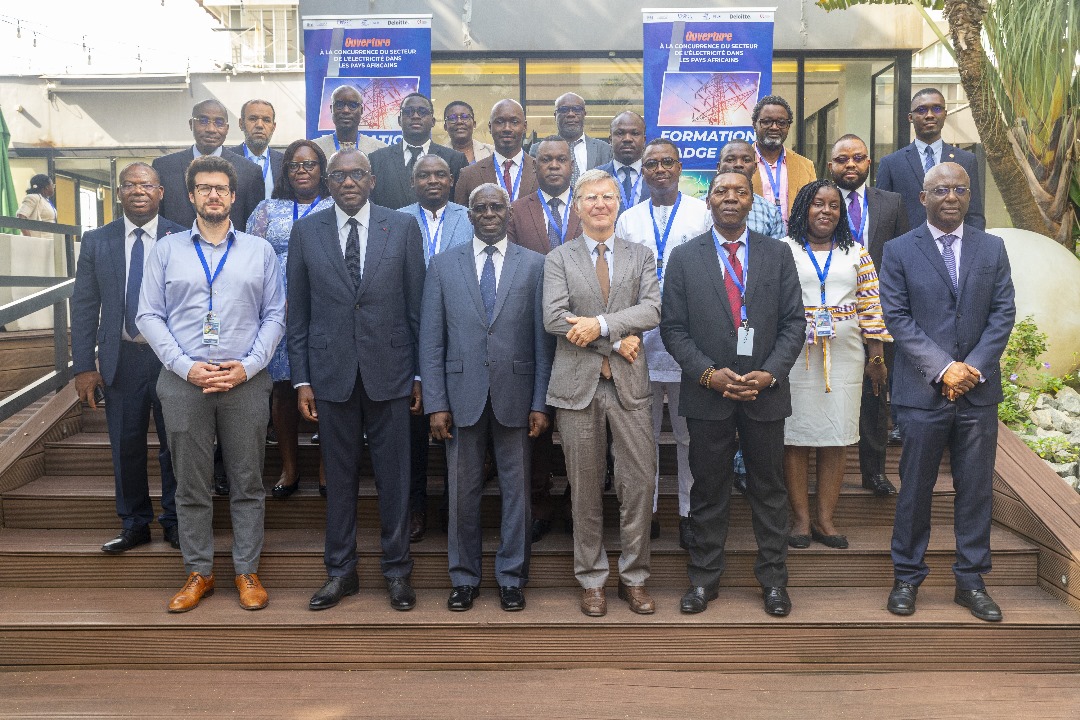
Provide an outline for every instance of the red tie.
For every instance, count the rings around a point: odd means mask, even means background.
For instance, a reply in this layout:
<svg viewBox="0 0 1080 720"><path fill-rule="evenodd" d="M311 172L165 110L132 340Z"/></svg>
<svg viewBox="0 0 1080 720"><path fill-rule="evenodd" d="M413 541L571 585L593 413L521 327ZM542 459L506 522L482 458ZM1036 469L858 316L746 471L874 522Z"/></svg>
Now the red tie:
<svg viewBox="0 0 1080 720"><path fill-rule="evenodd" d="M735 326L739 327L741 323L742 297L731 273L725 272L725 279L726 288ZM741 241L722 243L728 254L728 260L735 274L742 282L743 274L742 266L736 255L738 249L742 245Z"/></svg>
<svg viewBox="0 0 1080 720"><path fill-rule="evenodd" d="M510 170L513 164L512 159L508 159L503 162L503 184L509 196L511 194L511 201L513 201L513 188L511 184Z"/></svg>

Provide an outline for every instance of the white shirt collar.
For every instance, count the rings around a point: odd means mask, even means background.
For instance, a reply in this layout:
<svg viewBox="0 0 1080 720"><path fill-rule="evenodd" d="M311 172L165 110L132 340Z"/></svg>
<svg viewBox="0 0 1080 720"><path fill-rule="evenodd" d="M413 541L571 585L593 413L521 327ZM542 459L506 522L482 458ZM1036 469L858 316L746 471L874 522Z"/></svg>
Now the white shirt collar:
<svg viewBox="0 0 1080 720"><path fill-rule="evenodd" d="M570 198L571 190L569 187L557 196L550 195L541 189L541 193L544 199L545 204L549 202L553 197L557 197L564 205L569 204Z"/></svg>
<svg viewBox="0 0 1080 720"><path fill-rule="evenodd" d="M865 196L866 190L866 185L864 183L854 190L849 190L840 188L845 205L850 202L849 197L851 193L855 193L861 202Z"/></svg>
<svg viewBox="0 0 1080 720"><path fill-rule="evenodd" d="M427 141L418 146L422 148L419 158L429 154L432 140L429 138ZM402 152L406 162L411 158L411 154L409 150L410 144L403 139L402 140Z"/></svg>
<svg viewBox="0 0 1080 720"><path fill-rule="evenodd" d="M370 202L366 202L355 215L350 216L339 206L335 203L334 207L337 224L337 228L339 232L345 227L350 218L355 217L360 225L365 228L369 228L370 208Z"/></svg>
<svg viewBox="0 0 1080 720"><path fill-rule="evenodd" d="M222 148L223 147L219 146L212 152L206 155L219 157L222 156ZM194 157L200 157L205 155L199 151L196 145L192 146Z"/></svg>
<svg viewBox="0 0 1080 720"><path fill-rule="evenodd" d="M640 174L641 170L642 159L640 158L636 161L628 165L620 162L617 160L613 160L613 166L617 177L622 167L630 167L636 172Z"/></svg>
<svg viewBox="0 0 1080 720"><path fill-rule="evenodd" d="M932 236L935 241L939 241L942 236L950 234L956 237L957 239L962 241L964 225L962 224L950 233L947 233L930 224L928 220L927 224L930 230Z"/></svg>
<svg viewBox="0 0 1080 720"><path fill-rule="evenodd" d="M488 245L474 235L473 240L473 244L474 256L478 257L483 254ZM508 240L505 236L493 245L499 254L505 256L508 244Z"/></svg>
<svg viewBox="0 0 1080 720"><path fill-rule="evenodd" d="M596 249L600 241L594 239L583 232L583 236L587 245L590 255L596 254ZM615 236L614 231L604 242L608 251L613 253L613 248Z"/></svg>
<svg viewBox="0 0 1080 720"><path fill-rule="evenodd" d="M523 161L524 150L519 150L519 152L514 156L510 158L503 156L496 151L493 153L496 169L501 169L504 163L507 159L511 160L516 165L521 165Z"/></svg>
<svg viewBox="0 0 1080 720"><path fill-rule="evenodd" d="M925 151L927 147L931 147L933 151L935 158L940 158L942 153L943 141L941 137L933 143L928 144L916 138L914 142L917 149L920 155L921 156L925 155Z"/></svg>
<svg viewBox="0 0 1080 720"><path fill-rule="evenodd" d="M433 219L437 222L445 214L449 204L449 202L444 205L433 213L421 205L418 205L419 211L425 218L429 213L433 215Z"/></svg>
<svg viewBox="0 0 1080 720"><path fill-rule="evenodd" d="M156 240L159 216L157 215L143 225L139 226L134 223L124 214L125 240L131 237L136 228L141 228L146 234L150 240Z"/></svg>

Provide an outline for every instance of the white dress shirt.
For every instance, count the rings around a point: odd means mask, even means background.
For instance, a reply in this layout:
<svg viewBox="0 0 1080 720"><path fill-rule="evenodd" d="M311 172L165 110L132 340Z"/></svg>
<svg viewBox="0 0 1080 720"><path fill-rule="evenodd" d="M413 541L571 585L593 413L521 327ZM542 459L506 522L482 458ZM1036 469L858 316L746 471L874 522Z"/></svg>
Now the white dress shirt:
<svg viewBox="0 0 1080 720"><path fill-rule="evenodd" d="M630 182L633 192L630 205L636 204L641 196L643 185L639 180L641 177L641 167L642 161L640 158L632 164L627 165L622 163L617 160L613 160L614 176L621 187L623 181L622 172L622 168L626 167L631 169L630 178Z"/></svg>
<svg viewBox="0 0 1080 720"><path fill-rule="evenodd" d="M560 201L558 222L563 222L563 213L566 213L566 222L569 222L569 214L566 209L570 203L571 189L568 187L564 192L559 195L555 196L550 195L541 189L540 191L544 202L550 208L549 202L553 197L557 197ZM545 228L550 227L550 221L546 212L544 213ZM564 230L566 229L564 224Z"/></svg>
<svg viewBox="0 0 1080 720"><path fill-rule="evenodd" d="M431 257L441 251L442 229L442 223L448 206L444 205L433 212L420 206L419 211L421 215L420 225L424 242L424 252L426 261L430 262ZM429 249L432 242L434 243L434 252L429 254Z"/></svg>
<svg viewBox="0 0 1080 720"><path fill-rule="evenodd" d="M409 150L410 144L403 139L402 140L402 152L405 163L408 164L412 157L411 153ZM421 151L416 160L418 160L428 154L431 142L432 142L430 138L428 140L420 145ZM418 147L414 145L413 147Z"/></svg>
<svg viewBox="0 0 1080 720"><path fill-rule="evenodd" d="M348 215L339 205L335 204L335 213L338 231L340 249L344 258L345 256L347 243L350 230L349 220L354 217L358 222L359 245L361 260L361 276L366 258L366 247L370 222L370 204L366 202L354 216Z"/></svg>
<svg viewBox="0 0 1080 720"><path fill-rule="evenodd" d="M496 242L493 246L496 250L491 256L493 261L496 285L496 294L497 291L508 243L508 239L504 236L500 241ZM485 250L490 246L474 236L473 241L474 259L478 281L480 280L488 256Z"/></svg>
<svg viewBox="0 0 1080 720"><path fill-rule="evenodd" d="M158 215L156 215L144 225L137 227L125 214L124 219L125 234L124 239L125 250L124 275L125 299L126 299L127 276L130 268L132 251L135 240L135 230L140 228L144 231L143 244L144 271L157 238ZM129 341L145 341L140 333L135 339L129 336L125 324L122 328L122 339Z"/></svg>
<svg viewBox="0 0 1080 720"><path fill-rule="evenodd" d="M858 240L861 245L868 248L868 238L857 234L861 231L865 234L870 227L869 220L870 209L866 197L866 186L865 183L854 190L846 190L842 188L840 190L842 197L845 213L849 213L850 201L850 194L855 193L858 197L857 202L863 214L861 228L852 228L852 233L853 237L858 236ZM848 214L850 224L850 214Z"/></svg>
<svg viewBox="0 0 1080 720"><path fill-rule="evenodd" d="M586 136L583 134L576 140L571 142L571 151L576 161L580 173L584 173L587 168L587 149L585 141Z"/></svg>
<svg viewBox="0 0 1080 720"><path fill-rule="evenodd" d="M518 186L517 190L520 190L520 185L517 181L519 169L523 169L523 161L524 151L520 150L514 157L510 158L501 155L497 152L493 152L493 156L497 178L496 184L502 186L502 180L504 169L504 164L506 160L510 160L512 164L509 171L509 180L511 187L505 188L511 197L511 203L521 195L514 195L515 186L515 182Z"/></svg>
<svg viewBox="0 0 1080 720"><path fill-rule="evenodd" d="M196 158L204 156L212 156L221 157L222 153L222 147L218 146L213 152L206 154L201 153L196 145L192 146L194 157Z"/></svg>

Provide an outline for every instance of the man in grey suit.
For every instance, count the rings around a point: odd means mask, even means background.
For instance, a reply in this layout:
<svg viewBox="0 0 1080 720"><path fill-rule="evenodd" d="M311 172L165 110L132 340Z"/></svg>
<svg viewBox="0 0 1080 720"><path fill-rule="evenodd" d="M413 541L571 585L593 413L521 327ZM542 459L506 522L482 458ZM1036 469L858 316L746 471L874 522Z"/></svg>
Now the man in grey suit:
<svg viewBox="0 0 1080 720"><path fill-rule="evenodd" d="M502 610L513 611L525 609L523 588L527 581L530 552L530 521L528 484L532 440L550 426L545 401L555 343L543 328L543 255L507 242L506 227L511 212L508 193L496 184L484 184L473 191L468 214L476 233L471 242L437 256L430 265L424 293L420 346L425 408L429 409L432 438L445 441L450 502L449 527L449 570L453 589L447 603L451 611L468 611L479 592L482 564L480 509L486 448L491 441L498 472L502 511L500 542L495 558L495 573Z"/></svg>
<svg viewBox="0 0 1080 720"><path fill-rule="evenodd" d="M552 250L545 259L544 320L547 331L557 336L557 347L546 402L556 409L570 486L573 511L575 576L584 589L580 610L589 617L606 615L605 584L609 574L609 562L603 541L603 490L606 467L606 430L610 429L614 443L616 489L620 503L619 595L636 614L651 614L656 606L645 587L650 565L650 525L656 458L652 447L651 390L646 360L641 351L641 334L657 326L660 318L660 294L653 254L649 249L616 236L614 230L619 204L619 190L612 175L596 169L584 172L574 189L574 202L584 230L581 236Z"/></svg>
<svg viewBox="0 0 1080 720"><path fill-rule="evenodd" d="M586 171L609 163L613 158L612 147L608 142L585 135L584 130L587 113L584 99L575 93L569 92L556 99L554 111L558 134L570 144L572 166L571 185L575 187L579 176ZM535 156L536 150L530 147L531 154Z"/></svg>
<svg viewBox="0 0 1080 720"><path fill-rule="evenodd" d="M927 171L922 197L928 222L885 245L880 282L884 319L897 345L893 401L905 433L900 465L901 487L897 502L892 544L895 583L886 604L889 611L900 616L914 614L918 588L929 572L924 557L930 535L933 492L944 451L948 447L953 478L956 552L954 601L983 621L1000 621L1003 613L987 592L982 577L991 570L990 542L993 474L998 429L997 406L1003 399L999 366L1016 316L1009 260L1002 239L965 223L971 190L968 173L956 163L942 163Z"/></svg>
<svg viewBox="0 0 1080 720"><path fill-rule="evenodd" d="M327 609L358 590L356 543L356 505L364 435L366 431L375 477L381 524L382 568L394 610L411 610L416 596L409 582L412 565L409 549L409 415L422 413L417 347L424 272L422 241L415 218L367 202L375 181L366 156L356 149L335 153L327 168L328 185L336 206L305 217L293 225L287 269L288 305L287 331L290 365L301 414L310 421L320 420L321 447L327 483L327 515L324 559L329 579L308 603L311 610Z"/></svg>

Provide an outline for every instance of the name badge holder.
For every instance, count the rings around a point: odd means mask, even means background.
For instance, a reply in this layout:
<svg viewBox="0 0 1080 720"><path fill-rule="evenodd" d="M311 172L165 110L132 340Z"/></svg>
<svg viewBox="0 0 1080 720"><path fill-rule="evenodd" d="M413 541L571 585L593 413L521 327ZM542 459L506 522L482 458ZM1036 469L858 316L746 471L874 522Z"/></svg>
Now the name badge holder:
<svg viewBox="0 0 1080 720"><path fill-rule="evenodd" d="M820 283L820 305L812 314L812 318L808 332L807 344L813 344L817 338L830 338L835 335L832 314L826 304L826 281L831 265L833 254L833 248L830 248L828 257L825 264L824 269L821 268L809 243L804 240L804 247L813 265Z"/></svg>
<svg viewBox="0 0 1080 720"><path fill-rule="evenodd" d="M748 274L749 256L749 236L748 232L743 236L744 250L743 271L741 281L735 272L733 267L727 257L727 253L722 249L720 241L715 229L712 232L715 247L728 275L734 283L740 295L741 302L740 313L740 325L737 329L737 341L736 352L738 356L751 357L753 352L754 328L749 327L745 301L745 292Z"/></svg>
<svg viewBox="0 0 1080 720"><path fill-rule="evenodd" d="M657 252L656 264L658 283L663 283L664 262L666 247L674 221L680 205L682 194L679 192L662 234L657 224L653 204L649 201L649 210L653 229Z"/></svg>
<svg viewBox="0 0 1080 720"><path fill-rule="evenodd" d="M210 291L209 308L204 320L202 339L203 345L218 346L220 341L220 320L217 314L213 309L213 282L220 273L227 260L234 238L230 236L226 250L212 275L207 260L200 246L198 238L193 238L193 243L207 279Z"/></svg>

